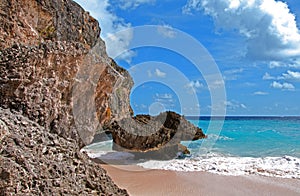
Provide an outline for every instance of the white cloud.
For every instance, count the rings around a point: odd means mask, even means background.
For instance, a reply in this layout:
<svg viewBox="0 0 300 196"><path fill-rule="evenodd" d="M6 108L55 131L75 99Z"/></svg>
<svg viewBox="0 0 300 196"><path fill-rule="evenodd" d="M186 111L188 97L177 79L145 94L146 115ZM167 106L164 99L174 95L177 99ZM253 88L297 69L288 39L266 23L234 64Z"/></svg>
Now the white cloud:
<svg viewBox="0 0 300 196"><path fill-rule="evenodd" d="M125 22L123 18L119 17L110 9L112 3L108 0L88 0L90 1L82 0L74 0L78 3L94 17L99 21L101 29L101 36L106 43L107 52L109 56L116 58L118 54L122 54L116 59L121 59L130 62L132 57L136 54L134 52L128 49L131 40L133 35L131 31L128 31L116 34L115 33L132 27L130 23Z"/></svg>
<svg viewBox="0 0 300 196"><path fill-rule="evenodd" d="M272 76L268 73L264 73L266 74L263 76L263 80L279 80L294 81L300 81L300 72L296 72L289 70L285 73L284 73L280 76L276 77Z"/></svg>
<svg viewBox="0 0 300 196"><path fill-rule="evenodd" d="M187 83L184 87L187 91L187 93L192 95L196 93L196 92L200 92L200 90L205 89L205 88L204 84L199 81L200 80L194 80L196 81L191 81Z"/></svg>
<svg viewBox="0 0 300 196"><path fill-rule="evenodd" d="M253 59L260 60L275 60L280 61L292 57L298 58L300 55L300 35L296 23L295 16L290 11L286 3L274 0L220 0L189 0L183 11L186 13L190 13L194 10L203 10L206 14L211 16L214 20L215 24L218 29L236 30L247 39L247 56Z"/></svg>
<svg viewBox="0 0 300 196"><path fill-rule="evenodd" d="M130 42L132 39L132 31L123 31L115 34L113 33L107 33L105 38L104 39L105 42L107 47L107 52L109 56L115 58L113 59L118 59L123 60L129 63L130 63L132 58L136 55L134 51L130 50L129 49Z"/></svg>
<svg viewBox="0 0 300 196"><path fill-rule="evenodd" d="M271 87L278 89L284 90L288 90L292 91L296 89L295 88L293 84L287 83L286 82L282 83L281 83L274 81L275 82L271 83Z"/></svg>
<svg viewBox="0 0 300 196"><path fill-rule="evenodd" d="M159 26L158 26L157 30L159 34L160 34L167 38L174 38L176 36L176 32L174 31L173 27L172 27L169 25L161 25Z"/></svg>
<svg viewBox="0 0 300 196"><path fill-rule="evenodd" d="M300 81L300 72L296 72L288 70L287 73L282 74L285 80L287 80Z"/></svg>
<svg viewBox="0 0 300 196"><path fill-rule="evenodd" d="M282 64L284 63L277 61L271 61L269 65L270 68L284 67L286 67L286 63Z"/></svg>
<svg viewBox="0 0 300 196"><path fill-rule="evenodd" d="M270 93L262 91L258 91L253 93L255 95L268 95Z"/></svg>
<svg viewBox="0 0 300 196"><path fill-rule="evenodd" d="M157 68L153 71L154 70L149 70L147 71L147 75L149 78L154 77L165 78L167 74L159 69Z"/></svg>
<svg viewBox="0 0 300 196"><path fill-rule="evenodd" d="M182 12L185 14L191 14L192 12L192 10L197 10L198 12L201 8L201 1L199 0L189 0L187 4L182 8Z"/></svg>
<svg viewBox="0 0 300 196"><path fill-rule="evenodd" d="M269 67L272 68L270 69L283 67L288 68L298 68L299 70L300 66L300 59L292 59L290 60L291 59L284 61L272 61L269 63Z"/></svg>
<svg viewBox="0 0 300 196"><path fill-rule="evenodd" d="M155 70L155 75L158 77L162 78L166 77L166 73L161 71L162 70L156 69Z"/></svg>
<svg viewBox="0 0 300 196"><path fill-rule="evenodd" d="M157 1L155 0L112 0L113 4L115 4L120 8L124 10L129 9L135 9L142 5L143 4L152 4L152 5Z"/></svg>
<svg viewBox="0 0 300 196"><path fill-rule="evenodd" d="M198 80L194 81L192 81L189 83L187 85L188 88L192 88L197 89L198 88L202 88L205 86Z"/></svg>

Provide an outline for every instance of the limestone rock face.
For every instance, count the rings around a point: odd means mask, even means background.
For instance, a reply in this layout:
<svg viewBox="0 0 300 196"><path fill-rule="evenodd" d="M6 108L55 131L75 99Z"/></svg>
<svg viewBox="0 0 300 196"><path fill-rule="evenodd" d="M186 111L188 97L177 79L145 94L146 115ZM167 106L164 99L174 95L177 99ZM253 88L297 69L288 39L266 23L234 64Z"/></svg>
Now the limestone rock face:
<svg viewBox="0 0 300 196"><path fill-rule="evenodd" d="M122 109L117 113L111 114L111 97L115 97L114 87L123 89L130 85L132 80L127 72L117 67L113 60L107 56L104 43L99 37L100 30L98 22L94 19L77 4L70 0L0 0L0 7L0 166L0 195L12 194L23 195L89 195L93 194L112 195L127 195L126 191L118 188L111 180L100 166L89 161L88 157L79 151L81 147L91 142L96 131L100 130L114 118L129 115L131 110L128 104L124 104L129 98L117 99L122 101Z"/></svg>
<svg viewBox="0 0 300 196"><path fill-rule="evenodd" d="M68 0L53 0L49 1L43 0L28 0L24 1L18 0L1 0L0 5L0 16L1 14L0 23L0 49L9 48L16 43L27 45L37 45L45 40L58 41L70 41L79 42L88 47L94 46L97 42L99 37L100 29L97 21L86 12L78 5L72 1Z"/></svg>
<svg viewBox="0 0 300 196"><path fill-rule="evenodd" d="M38 194L50 195L127 195L126 191L118 188L102 168L97 164L91 161L86 154L82 154L79 147L74 140L61 138L56 134L50 133L37 123L32 121L20 114L12 113L8 110L4 110L0 108L0 173L0 195L12 193L18 195L40 195Z"/></svg>
<svg viewBox="0 0 300 196"><path fill-rule="evenodd" d="M1 95L0 102L2 107L21 111L25 116L46 128L51 132L57 133L65 138L73 138L82 146L91 143L97 130L101 131L103 125L110 123L112 118L119 119L130 115L129 94L132 84L132 79L126 71L116 65L114 61L107 56L104 42L99 37L100 30L98 22L94 19L77 4L69 0L42 1L34 0L23 1L19 0L2 0L1 4L0 31L0 43L1 47L0 56L0 91ZM113 104L113 100L117 100L117 104Z"/></svg>

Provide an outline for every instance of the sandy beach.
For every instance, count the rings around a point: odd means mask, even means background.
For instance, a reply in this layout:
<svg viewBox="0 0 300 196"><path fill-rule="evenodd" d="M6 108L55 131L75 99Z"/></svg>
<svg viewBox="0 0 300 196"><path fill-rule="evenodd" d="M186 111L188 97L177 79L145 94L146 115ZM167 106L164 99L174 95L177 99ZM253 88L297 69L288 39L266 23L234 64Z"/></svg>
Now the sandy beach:
<svg viewBox="0 0 300 196"><path fill-rule="evenodd" d="M213 174L206 172L180 172L160 170L146 170L137 166L119 165L115 166L109 165L102 165L102 167L106 169L109 175L117 185L128 190L131 195L137 195L141 196L152 195L198 195L241 195L245 196L248 195L255 196L259 195L286 196L300 196L300 179L292 179L276 178L257 176L224 176Z"/></svg>

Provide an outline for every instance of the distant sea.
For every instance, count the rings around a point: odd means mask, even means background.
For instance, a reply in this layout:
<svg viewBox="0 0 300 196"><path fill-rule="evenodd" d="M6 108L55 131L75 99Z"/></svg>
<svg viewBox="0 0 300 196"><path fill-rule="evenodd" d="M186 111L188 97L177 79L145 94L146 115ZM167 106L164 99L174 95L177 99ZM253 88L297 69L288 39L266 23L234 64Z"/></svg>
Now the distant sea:
<svg viewBox="0 0 300 196"><path fill-rule="evenodd" d="M208 138L204 140L192 141L183 141L182 144L187 145L192 154L184 158L167 161L157 161L153 160L144 162L137 164L143 167L151 169L160 169L182 171L205 171L225 175L259 175L288 178L296 178L300 179L300 117L239 117L231 116L226 118L216 117L187 117L190 122L199 127L207 134ZM102 157L106 152L111 151L112 141L97 144L93 144L85 149L91 157ZM127 155L117 155L122 157Z"/></svg>
<svg viewBox="0 0 300 196"><path fill-rule="evenodd" d="M217 138L216 142L210 152L228 156L251 157L281 156L287 155L300 158L300 117L241 117L231 116L225 118L223 126L220 135L213 135L208 134L208 140ZM210 121L220 121L219 118L202 117L199 119L195 120L195 118L188 117L189 120L195 125L202 128L204 132L207 131ZM190 150L197 148L203 140L200 140L189 144Z"/></svg>

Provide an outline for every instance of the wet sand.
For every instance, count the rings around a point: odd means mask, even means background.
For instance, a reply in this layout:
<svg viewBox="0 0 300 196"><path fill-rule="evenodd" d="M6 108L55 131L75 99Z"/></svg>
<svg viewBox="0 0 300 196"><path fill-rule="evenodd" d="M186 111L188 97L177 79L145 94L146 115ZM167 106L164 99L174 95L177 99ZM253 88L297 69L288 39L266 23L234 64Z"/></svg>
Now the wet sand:
<svg viewBox="0 0 300 196"><path fill-rule="evenodd" d="M130 166L118 165L114 166L110 165L102 165L102 167L106 169L109 175L117 185L128 190L129 194L142 196L151 195L197 195L226 195L230 196L239 195L245 196L249 195L254 196L260 195L285 196L300 196L300 179L290 179L276 178L257 176L224 176L213 174L206 172L180 172L160 170L146 170L137 166Z"/></svg>

